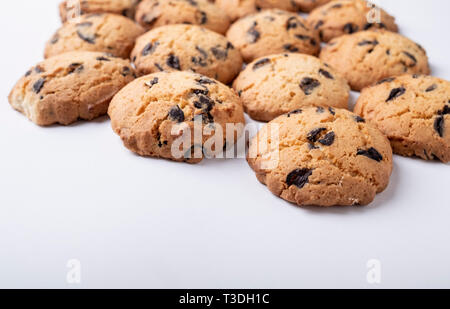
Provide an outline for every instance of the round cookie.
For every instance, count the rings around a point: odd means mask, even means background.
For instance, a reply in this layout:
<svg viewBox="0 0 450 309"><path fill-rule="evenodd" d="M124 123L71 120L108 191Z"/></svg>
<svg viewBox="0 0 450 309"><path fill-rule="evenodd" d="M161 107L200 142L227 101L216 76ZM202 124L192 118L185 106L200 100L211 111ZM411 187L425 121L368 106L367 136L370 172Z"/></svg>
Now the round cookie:
<svg viewBox="0 0 450 309"><path fill-rule="evenodd" d="M320 55L320 59L332 66L346 78L353 90L359 91L365 87L372 85L378 81L388 77L396 76L406 74L429 74L430 72L426 51L420 46L407 38L395 33L387 31L363 31L349 35L345 35L332 40L327 46L323 48Z"/></svg>
<svg viewBox="0 0 450 309"><path fill-rule="evenodd" d="M356 115L346 110L340 109L310 107L302 110L298 110L279 117L265 125L252 141L249 148L248 161L250 167L254 170L259 181L266 185L272 193L288 201L301 206L337 206L366 205L373 201L376 194L382 192L388 185L393 166L392 159L392 150L387 139L376 127L364 122Z"/></svg>
<svg viewBox="0 0 450 309"><path fill-rule="evenodd" d="M115 56L128 59L133 48L136 38L144 33L144 29L128 18L113 14L87 14L70 20L63 25L48 42L45 49L45 58L47 58L70 51L89 51L106 52Z"/></svg>
<svg viewBox="0 0 450 309"><path fill-rule="evenodd" d="M134 49L131 56L139 74L144 75L161 71L190 70L215 79L223 83L227 84L231 82L241 70L243 61L239 51L223 36L217 33L198 26L188 25L169 25L156 28L138 38Z"/></svg>
<svg viewBox="0 0 450 309"><path fill-rule="evenodd" d="M354 111L379 128L390 140L395 153L405 156L416 156L428 160L438 159L444 162L450 162L450 82L430 76L406 75L394 78L389 78L372 87L366 88L362 91Z"/></svg>
<svg viewBox="0 0 450 309"><path fill-rule="evenodd" d="M245 110L251 118L261 121L269 121L281 115L296 109L312 105L318 105L326 107L348 108L348 103L350 88L345 80L334 70L315 57L296 53L280 54L257 59L246 67L234 82L234 87L241 97Z"/></svg>
<svg viewBox="0 0 450 309"><path fill-rule="evenodd" d="M260 57L268 55L286 52L296 52L313 55L317 55L320 50L320 42L318 32L306 26L305 21L297 14L279 10L266 10L259 13L247 16L234 23L230 28L227 34L228 38L234 46L240 50L245 62L250 62Z"/></svg>
<svg viewBox="0 0 450 309"><path fill-rule="evenodd" d="M245 122L242 105L238 96L233 90L217 81L201 75L185 71L177 72L161 72L145 76L136 80L125 87L115 96L110 105L108 112L111 118L113 130L119 135L128 149L140 155L194 163L202 161L205 152L209 155L211 151L206 151L209 140L214 136L217 143L209 150L222 152L225 145L234 144L238 134L233 134L229 126L234 124L242 127ZM179 131L180 128L185 129L190 129L191 134ZM222 128L223 135L215 135ZM198 131L199 126L201 131L209 128L210 132ZM197 137L193 138L193 132L198 132ZM229 136L234 135L234 141L230 140ZM181 146L180 139L185 142Z"/></svg>
<svg viewBox="0 0 450 309"><path fill-rule="evenodd" d="M140 23L144 28L149 29L165 25L174 24L189 24L198 25L219 33L225 34L230 25L230 21L226 13L219 9L215 4L205 0L143 0L138 6L136 14L136 21Z"/></svg>
<svg viewBox="0 0 450 309"><path fill-rule="evenodd" d="M27 72L25 76L20 79L9 95L9 101L13 108L26 115L30 120L39 125L44 126L55 124L69 125L79 119L90 120L105 114L111 99L120 89L135 78L133 68L128 60L112 57L104 53L94 52L70 52L47 59L40 63Z"/></svg>
<svg viewBox="0 0 450 309"><path fill-rule="evenodd" d="M134 19L135 9L140 0L92 0L74 1L66 0L61 2L59 6L61 19L64 23L69 19L77 17L81 15L93 13L109 13L121 15Z"/></svg>
<svg viewBox="0 0 450 309"><path fill-rule="evenodd" d="M327 42L334 38L341 36L341 35L354 33L359 31L375 29L384 29L395 32L399 30L395 22L395 18L391 16L384 10L364 0L336 0L316 9L309 15L307 20L310 26L319 31L321 40Z"/></svg>

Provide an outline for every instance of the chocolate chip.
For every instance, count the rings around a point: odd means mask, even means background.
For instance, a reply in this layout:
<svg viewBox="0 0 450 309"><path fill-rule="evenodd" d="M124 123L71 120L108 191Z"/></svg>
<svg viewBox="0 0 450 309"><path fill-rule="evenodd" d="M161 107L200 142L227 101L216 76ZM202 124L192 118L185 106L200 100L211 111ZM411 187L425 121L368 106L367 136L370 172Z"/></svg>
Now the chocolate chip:
<svg viewBox="0 0 450 309"><path fill-rule="evenodd" d="M310 142L314 143L318 140L321 133L327 130L325 129L327 128L316 128L308 133L307 138Z"/></svg>
<svg viewBox="0 0 450 309"><path fill-rule="evenodd" d="M336 113L334 108L330 107L328 109L330 113L334 116Z"/></svg>
<svg viewBox="0 0 450 309"><path fill-rule="evenodd" d="M324 108L322 107L317 107L316 112L322 114L320 113L324 113Z"/></svg>
<svg viewBox="0 0 450 309"><path fill-rule="evenodd" d="M126 66L125 65L122 69L122 74L121 72L122 76L124 76L125 77L131 74L132 72L130 68Z"/></svg>
<svg viewBox="0 0 450 309"><path fill-rule="evenodd" d="M329 132L321 139L318 142L326 146L330 146L334 143L335 139L335 133L333 132Z"/></svg>
<svg viewBox="0 0 450 309"><path fill-rule="evenodd" d="M259 40L260 36L260 35L259 31L256 30L257 22L254 22L254 23L251 28L247 31L248 41L251 43L255 43Z"/></svg>
<svg viewBox="0 0 450 309"><path fill-rule="evenodd" d="M167 65L172 68L177 70L181 70L179 58L172 54L170 54L166 62Z"/></svg>
<svg viewBox="0 0 450 309"><path fill-rule="evenodd" d="M342 4L340 3L338 3L333 5L328 9L337 9L342 8Z"/></svg>
<svg viewBox="0 0 450 309"><path fill-rule="evenodd" d="M101 57L97 57L96 60L100 61L104 61L107 62L111 60L103 56L99 56Z"/></svg>
<svg viewBox="0 0 450 309"><path fill-rule="evenodd" d="M285 44L284 46L283 44L283 49L290 52L298 52L299 50L299 49L291 44Z"/></svg>
<svg viewBox="0 0 450 309"><path fill-rule="evenodd" d="M316 88L320 86L320 82L317 80L312 78L306 77L304 78L303 78L300 84L300 87L306 95L310 95L313 91Z"/></svg>
<svg viewBox="0 0 450 309"><path fill-rule="evenodd" d="M203 49L198 46L196 46L196 50L200 53L200 56L195 56L191 58L191 61L195 64L203 67L207 66L208 53Z"/></svg>
<svg viewBox="0 0 450 309"><path fill-rule="evenodd" d="M156 77L154 79L145 83L145 85L149 87L150 89L155 85L159 83L159 79L160 78Z"/></svg>
<svg viewBox="0 0 450 309"><path fill-rule="evenodd" d="M444 110L439 110L438 113L438 115L442 115L441 116L445 115L450 114L450 106L446 105L445 105L443 109ZM450 102L448 103L449 105L450 103Z"/></svg>
<svg viewBox="0 0 450 309"><path fill-rule="evenodd" d="M173 107L170 110L168 115L170 120L173 121L180 123L184 121L185 120L185 116L184 113L181 108L177 105Z"/></svg>
<svg viewBox="0 0 450 309"><path fill-rule="evenodd" d="M142 56L146 56L150 54L154 53L154 52L159 44L159 42L154 42L156 43L148 43L144 48L142 51Z"/></svg>
<svg viewBox="0 0 450 309"><path fill-rule="evenodd" d="M445 120L443 115L439 115L435 120L434 124L434 128L437 133L438 133L441 138L444 136L444 122Z"/></svg>
<svg viewBox="0 0 450 309"><path fill-rule="evenodd" d="M319 73L325 77L329 79L334 79L334 78L328 71L321 69L319 69Z"/></svg>
<svg viewBox="0 0 450 309"><path fill-rule="evenodd" d="M30 70L25 73L25 77L27 77L31 75L32 74L32 70Z"/></svg>
<svg viewBox="0 0 450 309"><path fill-rule="evenodd" d="M210 112L213 108L215 104L213 100L210 98L204 95L200 95L199 98L199 100L194 102L194 106L198 109L200 109L204 112Z"/></svg>
<svg viewBox="0 0 450 309"><path fill-rule="evenodd" d="M226 49L224 49L220 46L215 46L217 47L212 47L210 50L217 60L224 60L228 58L228 50Z"/></svg>
<svg viewBox="0 0 450 309"><path fill-rule="evenodd" d="M357 155L365 156L369 158L378 162L381 162L383 159L382 155L374 148L372 147L367 150L363 150L359 149L357 152Z"/></svg>
<svg viewBox="0 0 450 309"><path fill-rule="evenodd" d="M316 29L314 30L317 30L322 26L324 25L324 21L323 20L319 20L316 24L314 28Z"/></svg>
<svg viewBox="0 0 450 309"><path fill-rule="evenodd" d="M306 31L307 29L303 23L296 17L292 16L294 17L290 17L287 21L286 28L286 30L295 29L299 27L303 27Z"/></svg>
<svg viewBox="0 0 450 309"><path fill-rule="evenodd" d="M301 109L298 109L294 110L288 113L287 116L289 119L292 115L297 114L301 114L303 111Z"/></svg>
<svg viewBox="0 0 450 309"><path fill-rule="evenodd" d="M357 32L359 28L358 26L351 23L347 23L348 24L344 25L343 31L347 33L350 34Z"/></svg>
<svg viewBox="0 0 450 309"><path fill-rule="evenodd" d="M77 34L79 37L81 39L86 42L90 44L95 44L96 38L98 36L94 35L93 36L85 35L78 30L77 29Z"/></svg>
<svg viewBox="0 0 450 309"><path fill-rule="evenodd" d="M410 53L406 51L403 51L403 55L404 53L408 58L412 60L414 62L409 66L411 67L415 66L417 64L417 60L415 56Z"/></svg>
<svg viewBox="0 0 450 309"><path fill-rule="evenodd" d="M207 23L208 22L208 18L206 13L202 11L197 11L196 14L196 19L198 23L198 24L203 25Z"/></svg>
<svg viewBox="0 0 450 309"><path fill-rule="evenodd" d="M209 84L215 84L217 83L213 80L206 77L202 77L198 79L197 78L196 82L202 85Z"/></svg>
<svg viewBox="0 0 450 309"><path fill-rule="evenodd" d="M77 73L79 73L84 70L84 66L80 63L72 63L69 67L68 74Z"/></svg>
<svg viewBox="0 0 450 309"><path fill-rule="evenodd" d="M59 35L57 32L52 38L50 42L52 44L56 44L59 40Z"/></svg>
<svg viewBox="0 0 450 309"><path fill-rule="evenodd" d="M162 73L164 71L163 67L159 64L158 63L154 63L155 67L158 68Z"/></svg>
<svg viewBox="0 0 450 309"><path fill-rule="evenodd" d="M33 84L33 91L37 94L39 94L41 91L46 81L45 78L41 78Z"/></svg>
<svg viewBox="0 0 450 309"><path fill-rule="evenodd" d="M406 91L406 89L402 87L398 88L392 89L389 96L386 100L386 102L388 102L397 98L403 95Z"/></svg>
<svg viewBox="0 0 450 309"><path fill-rule="evenodd" d="M357 123L365 123L366 121L365 119L359 116L355 116L354 118Z"/></svg>
<svg viewBox="0 0 450 309"><path fill-rule="evenodd" d="M268 58L264 58L260 60L255 63L252 68L254 70L256 70L264 66L269 64L270 63L270 59Z"/></svg>
<svg viewBox="0 0 450 309"><path fill-rule="evenodd" d="M435 84L432 85L425 90L427 92L431 92L437 89L438 86Z"/></svg>
<svg viewBox="0 0 450 309"><path fill-rule="evenodd" d="M205 89L192 89L192 93L197 96L202 95L207 96L209 95L209 91L205 86Z"/></svg>
<svg viewBox="0 0 450 309"><path fill-rule="evenodd" d="M364 40L358 43L358 47L359 46L374 45L375 46L379 44L379 43L376 39L372 41L368 40Z"/></svg>
<svg viewBox="0 0 450 309"><path fill-rule="evenodd" d="M314 170L304 168L302 169L297 169L289 173L286 179L286 183L289 187L290 186L294 185L300 189L302 189L305 185L309 183L309 178L312 174Z"/></svg>
<svg viewBox="0 0 450 309"><path fill-rule="evenodd" d="M366 23L363 28L364 30L368 30L373 27L376 26L381 29L387 29L387 26L383 23L379 22L381 23Z"/></svg>
<svg viewBox="0 0 450 309"><path fill-rule="evenodd" d="M386 78L381 80L376 83L378 85L385 83L391 82L397 79L393 77L390 78Z"/></svg>

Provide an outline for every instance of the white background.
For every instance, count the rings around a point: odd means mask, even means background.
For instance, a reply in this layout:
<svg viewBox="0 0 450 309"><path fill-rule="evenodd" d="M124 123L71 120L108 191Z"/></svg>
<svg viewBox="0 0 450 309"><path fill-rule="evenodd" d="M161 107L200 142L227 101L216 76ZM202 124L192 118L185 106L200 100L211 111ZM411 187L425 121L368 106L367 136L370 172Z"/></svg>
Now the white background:
<svg viewBox="0 0 450 309"><path fill-rule="evenodd" d="M139 157L125 149L105 118L89 123L82 122L68 127L39 128L12 109L7 102L7 96L17 79L42 58L44 43L59 26L56 1L15 0L2 2L0 20L2 36L0 96L0 288L236 288L450 288L450 195L449 166L442 163L395 157L395 168L389 188L378 196L371 206L363 208L299 208L278 199L256 180L254 174L243 159L223 161L207 161L195 166ZM434 76L450 79L449 51L450 1L395 0L379 2L396 17L402 33L423 45L428 51ZM82 285L70 285L66 282L67 262L70 258L81 261ZM367 263L371 258L381 261L381 284L371 285L366 281Z"/></svg>

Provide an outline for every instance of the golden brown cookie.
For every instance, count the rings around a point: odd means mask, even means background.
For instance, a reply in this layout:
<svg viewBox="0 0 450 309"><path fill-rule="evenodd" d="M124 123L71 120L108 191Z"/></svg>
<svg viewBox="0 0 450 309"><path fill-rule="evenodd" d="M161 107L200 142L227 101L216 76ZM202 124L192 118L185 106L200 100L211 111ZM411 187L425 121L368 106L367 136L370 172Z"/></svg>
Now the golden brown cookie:
<svg viewBox="0 0 450 309"><path fill-rule="evenodd" d="M407 73L414 74L430 74L427 53L421 46L407 38L395 33L387 31L363 31L349 35L345 35L332 40L327 46L323 48L319 58L330 65L343 75L348 81L353 90L359 91L365 87L372 85L378 81L388 77L402 75Z"/></svg>
<svg viewBox="0 0 450 309"><path fill-rule="evenodd" d="M47 43L45 51L45 58L72 51L89 51L106 52L118 57L125 58L129 58L130 53L133 48L136 38L144 33L144 29L128 18L113 14L88 14L72 19L64 24Z"/></svg>
<svg viewBox="0 0 450 309"><path fill-rule="evenodd" d="M230 21L226 13L218 8L215 4L205 0L143 0L138 6L136 14L136 21L148 30L160 26L172 24L188 24L199 25L206 28L221 34L225 34L230 25Z"/></svg>
<svg viewBox="0 0 450 309"><path fill-rule="evenodd" d="M392 150L388 140L376 127L364 122L356 115L346 110L340 109L310 107L281 116L265 125L252 141L249 149L248 160L250 166L255 172L257 177L273 194L298 205L327 206L367 205L374 200L376 194L382 192L388 185L393 166L392 161Z"/></svg>
<svg viewBox="0 0 450 309"><path fill-rule="evenodd" d="M348 108L348 103L350 88L344 78L317 58L312 56L294 53L267 56L256 60L248 65L245 70L240 73L233 86L240 96L245 110L253 119L261 121L269 121L281 115L296 109L312 105L318 105L326 107Z"/></svg>
<svg viewBox="0 0 450 309"><path fill-rule="evenodd" d="M60 3L59 7L61 19L64 23L69 19L77 17L81 15L95 13L109 13L121 15L134 19L135 9L140 0L65 0Z"/></svg>
<svg viewBox="0 0 450 309"><path fill-rule="evenodd" d="M384 29L395 32L399 30L395 22L395 18L391 16L384 10L365 0L336 0L314 10L308 17L308 21L309 25L318 31L322 41L327 42L334 38L344 35L366 30L377 29Z"/></svg>
<svg viewBox="0 0 450 309"><path fill-rule="evenodd" d="M438 159L444 162L450 162L450 82L430 76L406 75L392 78L381 81L375 86L366 88L362 91L354 111L379 128L390 140L395 153L405 156L416 156L426 160Z"/></svg>
<svg viewBox="0 0 450 309"><path fill-rule="evenodd" d="M309 28L306 24L305 20L296 14L279 10L266 10L259 13L247 16L239 20L232 25L227 33L227 37L234 46L239 49L245 61L250 62L260 57L268 55L286 52L295 52L313 55L317 55L320 50L320 42L318 32Z"/></svg>
<svg viewBox="0 0 450 309"><path fill-rule="evenodd" d="M208 142L214 135L217 142L210 148L214 152L222 152L225 145L234 144L238 137L233 141L229 138L233 133L227 125L241 125L245 123L242 105L238 96L233 90L217 81L195 73L182 71L184 72L161 72L145 76L136 80L128 85L117 94L112 101L108 112L111 118L113 130L119 135L128 149L140 155L194 163L202 161L205 151L209 155L212 151L206 151ZM201 128L198 139L192 136L196 126ZM216 134L221 128L223 132L222 136ZM180 130L190 129L190 134Z"/></svg>
<svg viewBox="0 0 450 309"><path fill-rule="evenodd" d="M70 52L50 58L40 63L28 71L25 76L20 79L9 95L9 101L12 107L25 115L36 124L43 126L59 123L65 125L71 124L79 119L90 120L105 114L111 99L119 90L134 79L134 71L129 61L112 57L104 53L92 52Z"/></svg>
<svg viewBox="0 0 450 309"><path fill-rule="evenodd" d="M190 25L169 25L156 28L138 38L137 42L131 56L139 74L143 75L161 71L188 70L213 78L223 83L227 84L231 82L241 70L243 61L239 51L223 36L217 33L198 26Z"/></svg>

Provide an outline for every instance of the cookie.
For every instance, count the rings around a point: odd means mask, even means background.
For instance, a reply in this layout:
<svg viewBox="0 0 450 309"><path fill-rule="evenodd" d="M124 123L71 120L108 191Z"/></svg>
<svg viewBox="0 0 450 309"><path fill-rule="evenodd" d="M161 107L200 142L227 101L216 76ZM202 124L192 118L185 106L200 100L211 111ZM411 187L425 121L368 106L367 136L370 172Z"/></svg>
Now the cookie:
<svg viewBox="0 0 450 309"><path fill-rule="evenodd" d="M288 11L292 11L294 12L299 11L310 12L311 10L328 2L332 0L261 0L216 0L216 5L221 9L225 11L232 21L236 20L243 17L256 12L262 9L271 9L276 8Z"/></svg>
<svg viewBox="0 0 450 309"><path fill-rule="evenodd" d="M349 35L345 35L332 40L327 46L323 48L320 57L324 62L329 64L344 76L354 90L358 91L377 82L385 78L395 76L406 74L429 74L430 72L426 51L420 46L407 38L395 33L387 31L363 31Z"/></svg>
<svg viewBox="0 0 450 309"><path fill-rule="evenodd" d="M205 153L212 153L205 150L207 144L215 133L222 128L223 135L216 136L217 142L212 150L221 152L226 145L235 144L229 137L234 134L227 125L238 125L243 126L244 122L243 108L239 98L233 90L217 81L201 75L184 71L180 71L155 73L135 80L120 91L112 101L108 112L111 118L113 130L121 137L125 146L132 151L140 155L194 163L202 161ZM185 131L180 133L179 128L189 128L191 132L197 132L195 126L208 131L200 131L195 139ZM184 142L182 146L180 142L181 138Z"/></svg>
<svg viewBox="0 0 450 309"><path fill-rule="evenodd" d="M56 124L68 125L75 122L79 119L90 120L105 114L111 99L119 90L134 79L134 71L129 61L112 57L104 53L94 52L70 52L47 59L29 70L18 82L9 95L9 101L13 108L27 116L30 120L39 125L44 126Z"/></svg>
<svg viewBox="0 0 450 309"><path fill-rule="evenodd" d="M278 10L268 10L245 17L239 20L231 26L226 36L234 46L239 49L245 61L250 62L260 57L268 55L286 52L296 52L313 55L317 55L320 50L320 42L318 32L308 27L303 18L294 13Z"/></svg>
<svg viewBox="0 0 450 309"><path fill-rule="evenodd" d="M389 15L387 12L371 3L364 0L336 0L316 9L309 15L307 20L310 26L319 31L321 40L327 42L334 38L347 34L351 34L360 31L378 29L384 29L395 32L399 30L395 22L395 18Z"/></svg>
<svg viewBox="0 0 450 309"><path fill-rule="evenodd" d="M302 110L298 110L279 117L265 125L251 142L247 160L250 166L254 170L259 181L267 186L270 191L283 199L301 206L339 206L366 205L373 201L376 194L382 192L388 185L393 166L392 159L392 150L386 137L374 126L361 120L357 115L346 110L340 109L310 107Z"/></svg>
<svg viewBox="0 0 450 309"><path fill-rule="evenodd" d="M188 24L199 25L206 28L221 34L225 34L230 25L230 21L226 13L218 8L216 5L206 0L143 0L138 6L136 14L136 21L148 30L160 26L172 24Z"/></svg>
<svg viewBox="0 0 450 309"><path fill-rule="evenodd" d="M87 14L71 20L65 23L48 42L45 49L45 58L47 58L70 51L89 51L106 52L115 56L123 58L129 58L131 50L133 49L136 38L144 33L144 29L128 18L113 14Z"/></svg>
<svg viewBox="0 0 450 309"><path fill-rule="evenodd" d="M251 118L261 121L269 121L281 115L296 109L311 105L318 105L326 107L348 108L348 103L350 88L344 78L317 58L312 56L294 53L267 56L256 60L248 65L245 70L240 73L233 86L241 97L245 110Z"/></svg>
<svg viewBox="0 0 450 309"><path fill-rule="evenodd" d="M450 82L435 77L412 75L405 75L400 77L390 78L382 81L377 85L362 90L354 111L379 128L389 139L395 153L405 156L416 156L426 160L432 160L436 159L446 162L450 162Z"/></svg>
<svg viewBox="0 0 450 309"><path fill-rule="evenodd" d="M243 61L239 51L223 36L217 33L198 26L190 25L169 25L156 28L141 36L137 41L131 56L139 74L144 75L161 71L190 70L215 79L223 83L227 84L231 82L241 70Z"/></svg>
<svg viewBox="0 0 450 309"><path fill-rule="evenodd" d="M71 0L67 0L60 3L59 8L61 20L65 22L69 19L77 17L81 15L95 13L110 13L115 14L122 15L129 18L134 19L135 9L140 0L82 0L84 1L77 0L75 1Z"/></svg>

